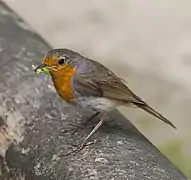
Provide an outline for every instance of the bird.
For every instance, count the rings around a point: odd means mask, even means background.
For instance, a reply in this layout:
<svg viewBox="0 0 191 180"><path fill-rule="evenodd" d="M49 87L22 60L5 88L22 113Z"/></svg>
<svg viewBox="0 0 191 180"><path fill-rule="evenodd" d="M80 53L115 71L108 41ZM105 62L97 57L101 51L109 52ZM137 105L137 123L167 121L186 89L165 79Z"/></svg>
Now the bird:
<svg viewBox="0 0 191 180"><path fill-rule="evenodd" d="M48 69L52 78L52 81L57 92L61 98L65 101L78 107L86 109L90 109L96 112L94 116L100 115L100 120L93 130L88 134L77 148L73 152L77 152L81 150L87 143L90 138L99 128L103 123L107 117L109 112L114 109L120 106L124 106L128 107L132 105L137 107L143 110L161 120L169 125L174 128L177 127L170 121L160 113L150 106L150 105L137 95L129 88L124 80L116 75L112 70L97 61L90 59L72 50L63 48L49 50L45 56L41 64L38 65L34 70L35 72L44 68Z"/></svg>

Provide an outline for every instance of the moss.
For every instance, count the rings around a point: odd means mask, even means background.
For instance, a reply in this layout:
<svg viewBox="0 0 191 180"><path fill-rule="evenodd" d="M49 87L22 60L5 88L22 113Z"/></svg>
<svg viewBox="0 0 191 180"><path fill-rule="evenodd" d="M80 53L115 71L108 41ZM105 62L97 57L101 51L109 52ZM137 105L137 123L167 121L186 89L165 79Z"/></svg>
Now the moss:
<svg viewBox="0 0 191 180"><path fill-rule="evenodd" d="M168 142L164 145L160 147L159 148L163 154L171 160L183 173L189 177L191 177L191 162L184 154L181 147L182 147L182 143L181 140L177 139L175 139Z"/></svg>

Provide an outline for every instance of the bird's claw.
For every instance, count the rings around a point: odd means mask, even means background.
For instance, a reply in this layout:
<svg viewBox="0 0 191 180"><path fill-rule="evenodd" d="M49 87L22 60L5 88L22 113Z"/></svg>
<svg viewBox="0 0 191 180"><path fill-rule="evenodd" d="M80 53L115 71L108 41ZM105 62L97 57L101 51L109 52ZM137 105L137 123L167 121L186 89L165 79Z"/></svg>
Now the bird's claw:
<svg viewBox="0 0 191 180"><path fill-rule="evenodd" d="M62 130L62 133L67 134L65 133L70 133L72 135L76 134L76 133L81 129L83 128L79 125L75 125L70 123L70 125L69 123L70 128Z"/></svg>
<svg viewBox="0 0 191 180"><path fill-rule="evenodd" d="M85 148L83 147L89 146L95 143L97 141L95 140L93 141L85 143L83 141L81 144L77 145L71 145L77 147L73 150L67 153L65 156L68 156L72 154L73 155L75 155L79 152Z"/></svg>

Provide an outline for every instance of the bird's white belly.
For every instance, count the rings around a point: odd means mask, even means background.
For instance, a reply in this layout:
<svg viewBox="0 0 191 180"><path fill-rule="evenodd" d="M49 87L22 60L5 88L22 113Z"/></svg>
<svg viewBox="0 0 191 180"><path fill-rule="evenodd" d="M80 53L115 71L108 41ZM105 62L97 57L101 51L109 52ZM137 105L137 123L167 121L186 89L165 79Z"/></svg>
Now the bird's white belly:
<svg viewBox="0 0 191 180"><path fill-rule="evenodd" d="M81 97L77 99L77 102L76 100L78 106L84 108L91 109L99 111L110 111L114 109L121 104L119 101L114 100L102 97Z"/></svg>

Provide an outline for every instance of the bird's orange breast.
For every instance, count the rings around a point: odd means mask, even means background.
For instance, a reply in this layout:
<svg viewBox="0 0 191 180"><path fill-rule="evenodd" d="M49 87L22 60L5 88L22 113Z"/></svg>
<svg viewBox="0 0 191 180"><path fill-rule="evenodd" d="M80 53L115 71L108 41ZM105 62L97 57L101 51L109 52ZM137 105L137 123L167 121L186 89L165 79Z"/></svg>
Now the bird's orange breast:
<svg viewBox="0 0 191 180"><path fill-rule="evenodd" d="M57 70L52 72L52 77L54 85L58 93L65 101L69 102L73 102L74 98L74 93L73 88L71 82L72 77L75 75L76 71L76 69L70 65L65 65L65 66Z"/></svg>

